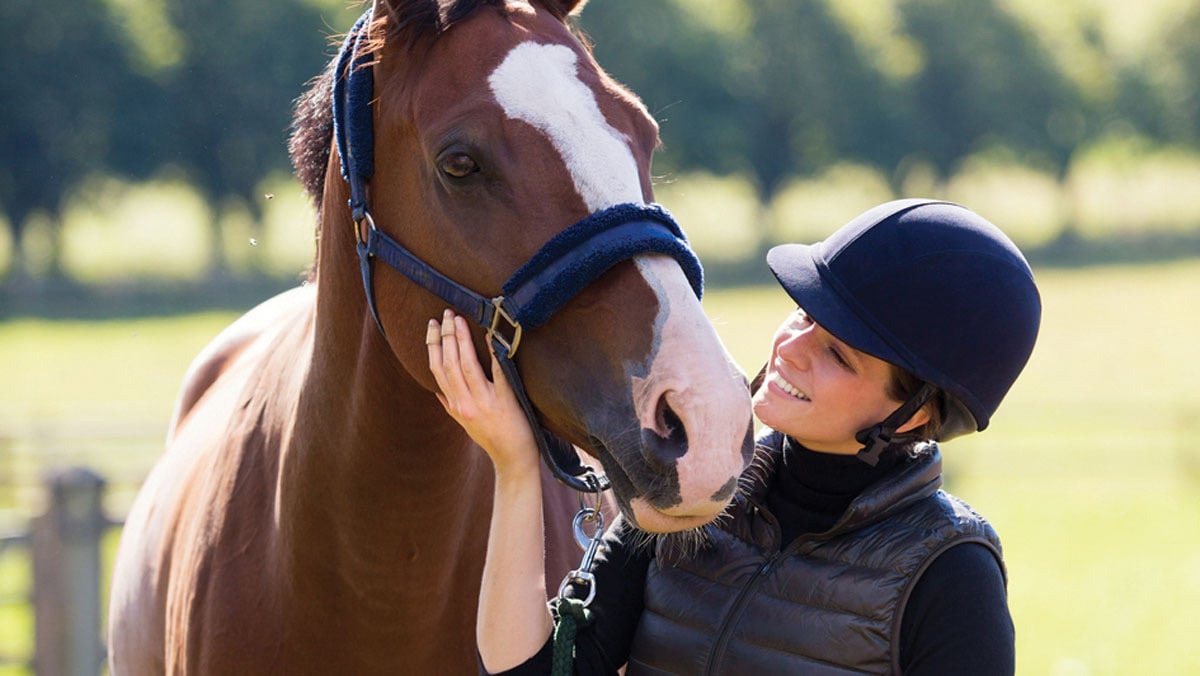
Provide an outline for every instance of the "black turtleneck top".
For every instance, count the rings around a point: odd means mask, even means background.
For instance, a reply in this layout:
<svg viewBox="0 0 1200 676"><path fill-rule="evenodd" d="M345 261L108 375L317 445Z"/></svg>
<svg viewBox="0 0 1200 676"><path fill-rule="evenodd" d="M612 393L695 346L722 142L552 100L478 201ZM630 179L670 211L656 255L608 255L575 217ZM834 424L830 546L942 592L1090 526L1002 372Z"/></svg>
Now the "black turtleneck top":
<svg viewBox="0 0 1200 676"><path fill-rule="evenodd" d="M936 558L918 581L903 613L900 638L900 664L908 676L959 674L1008 676L1015 672L1014 631L1007 604L1003 574L991 552L981 545L969 543L955 546ZM884 453L874 468L855 457L809 451L787 439L765 505L780 525L784 547L799 535L828 531L859 494L905 460L898 452ZM644 579L653 555L652 548L638 545L638 537L616 526L609 534L593 568L597 593L591 607L595 618L590 626L580 629L576 641L576 675L593 676L614 674L625 661L642 611ZM538 654L505 675L546 674L551 672L552 644L549 639Z"/></svg>
<svg viewBox="0 0 1200 676"><path fill-rule="evenodd" d="M854 456L839 455L809 451L788 438L784 441L782 456L774 473L773 484L767 495L767 506L781 528L784 547L800 534L819 533L829 530L857 496L872 484L888 475L902 460L898 452L883 453L874 468Z"/></svg>

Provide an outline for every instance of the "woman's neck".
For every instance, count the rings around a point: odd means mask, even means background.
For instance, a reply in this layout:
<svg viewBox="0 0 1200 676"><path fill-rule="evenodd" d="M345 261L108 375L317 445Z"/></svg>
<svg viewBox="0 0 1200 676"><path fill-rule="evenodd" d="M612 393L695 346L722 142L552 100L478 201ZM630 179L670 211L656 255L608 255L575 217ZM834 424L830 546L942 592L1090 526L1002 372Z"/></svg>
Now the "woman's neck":
<svg viewBox="0 0 1200 676"><path fill-rule="evenodd" d="M767 504L779 523L783 534L782 546L786 545L799 535L824 532L830 529L858 495L868 487L887 475L902 459L900 453L893 451L884 453L877 465L873 467L859 460L856 456L810 451L788 437L783 444L783 452L777 463L772 486L767 498Z"/></svg>

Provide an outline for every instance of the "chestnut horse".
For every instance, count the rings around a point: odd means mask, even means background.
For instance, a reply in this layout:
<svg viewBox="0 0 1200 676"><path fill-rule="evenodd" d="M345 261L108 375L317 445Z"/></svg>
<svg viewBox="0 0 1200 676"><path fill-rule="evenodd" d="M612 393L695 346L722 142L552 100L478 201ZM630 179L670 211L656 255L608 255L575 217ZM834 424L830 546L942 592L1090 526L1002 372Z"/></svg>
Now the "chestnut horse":
<svg viewBox="0 0 1200 676"><path fill-rule="evenodd" d="M262 303L228 328L198 356L185 378L163 457L151 472L126 520L113 577L109 634L110 670L115 674L475 673L474 620L492 499L491 463L439 406L423 340L427 319L439 316L447 303L387 266L375 265L369 304L356 249L363 232L350 213L330 112L333 82L344 75L332 65L299 102L292 151L300 180L316 202L320 226L316 265L310 283ZM378 0L365 30L373 69L374 170L368 188L374 223L428 265L480 294L497 295L510 275L569 226L614 205L651 203L650 163L658 128L637 99L605 74L566 23L581 0ZM670 256L645 253L617 261L536 328L525 332L515 361L542 425L600 461L624 516L648 531L670 532L700 525L722 511L751 448L751 424L745 379L722 347L681 265ZM580 560L568 526L578 505L576 493L551 483L547 490L547 531L569 543L547 542L549 575L560 576ZM483 330L475 329L476 344L484 355Z"/></svg>

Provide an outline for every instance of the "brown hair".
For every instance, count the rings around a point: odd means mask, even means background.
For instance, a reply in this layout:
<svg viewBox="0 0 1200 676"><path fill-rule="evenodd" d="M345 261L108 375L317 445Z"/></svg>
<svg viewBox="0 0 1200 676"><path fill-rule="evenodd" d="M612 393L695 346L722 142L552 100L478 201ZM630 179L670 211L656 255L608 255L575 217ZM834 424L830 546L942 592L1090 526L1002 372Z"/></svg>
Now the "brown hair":
<svg viewBox="0 0 1200 676"><path fill-rule="evenodd" d="M936 440L941 431L944 420L943 415L945 404L945 392L938 387L937 393L921 408L929 414L929 421L908 432L926 440ZM891 374L886 390L889 397L902 402L908 401L922 386L923 381L907 370L898 366L889 363Z"/></svg>

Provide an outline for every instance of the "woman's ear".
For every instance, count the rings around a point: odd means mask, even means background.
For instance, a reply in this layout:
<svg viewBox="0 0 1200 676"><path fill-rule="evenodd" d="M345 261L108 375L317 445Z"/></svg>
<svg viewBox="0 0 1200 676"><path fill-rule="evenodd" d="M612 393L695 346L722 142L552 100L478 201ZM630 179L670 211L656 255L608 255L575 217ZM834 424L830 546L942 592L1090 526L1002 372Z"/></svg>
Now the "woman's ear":
<svg viewBox="0 0 1200 676"><path fill-rule="evenodd" d="M928 422L931 418L929 410L929 406L936 405L935 402L929 402L916 411L907 421L896 430L899 434L911 431L920 427Z"/></svg>

